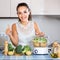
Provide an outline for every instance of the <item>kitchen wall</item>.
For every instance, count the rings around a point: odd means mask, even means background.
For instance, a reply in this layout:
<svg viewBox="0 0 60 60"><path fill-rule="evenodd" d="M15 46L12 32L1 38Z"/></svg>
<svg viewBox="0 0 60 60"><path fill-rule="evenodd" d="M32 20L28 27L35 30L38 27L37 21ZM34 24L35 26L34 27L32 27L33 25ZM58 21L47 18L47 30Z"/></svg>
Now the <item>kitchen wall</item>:
<svg viewBox="0 0 60 60"><path fill-rule="evenodd" d="M45 16L34 16L34 21L35 19L37 23L38 23L41 30L41 31L45 32L46 36L48 36L48 40L50 40L48 42L49 44L52 43L52 42L58 40L56 41L60 42L60 26L59 28L60 24L60 17L58 20L57 16L55 19L55 17Z"/></svg>
<svg viewBox="0 0 60 60"><path fill-rule="evenodd" d="M48 36L48 44L49 44L56 40L60 42L60 26L59 28L60 24L60 19L55 18L48 16L39 16L33 15L35 16L31 16L33 17L33 21L36 21L38 24L41 31L45 33L46 36ZM5 33L5 31L9 24L11 27L12 24L18 21L18 19L0 19L0 33Z"/></svg>

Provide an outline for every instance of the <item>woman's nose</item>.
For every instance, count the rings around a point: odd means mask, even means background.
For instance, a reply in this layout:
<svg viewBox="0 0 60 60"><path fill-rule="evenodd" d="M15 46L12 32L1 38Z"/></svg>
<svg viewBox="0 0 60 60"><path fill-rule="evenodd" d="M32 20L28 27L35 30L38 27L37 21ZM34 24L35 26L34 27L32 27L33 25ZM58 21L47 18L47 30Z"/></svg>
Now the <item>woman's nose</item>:
<svg viewBox="0 0 60 60"><path fill-rule="evenodd" d="M24 13L22 13L21 16L24 16Z"/></svg>

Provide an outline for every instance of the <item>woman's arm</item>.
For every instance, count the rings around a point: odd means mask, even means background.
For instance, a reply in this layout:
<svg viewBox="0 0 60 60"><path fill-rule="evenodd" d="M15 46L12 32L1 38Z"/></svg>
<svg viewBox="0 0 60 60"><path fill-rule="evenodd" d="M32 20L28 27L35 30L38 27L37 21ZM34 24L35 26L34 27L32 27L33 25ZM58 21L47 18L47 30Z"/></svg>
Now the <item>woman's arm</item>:
<svg viewBox="0 0 60 60"><path fill-rule="evenodd" d="M39 36L44 36L44 33L40 31L38 26L36 22L34 22L34 26L36 35Z"/></svg>
<svg viewBox="0 0 60 60"><path fill-rule="evenodd" d="M18 45L18 36L16 28L16 24L13 24L12 27L12 32L10 28L9 27L6 31L6 33L10 38L13 44L16 46Z"/></svg>

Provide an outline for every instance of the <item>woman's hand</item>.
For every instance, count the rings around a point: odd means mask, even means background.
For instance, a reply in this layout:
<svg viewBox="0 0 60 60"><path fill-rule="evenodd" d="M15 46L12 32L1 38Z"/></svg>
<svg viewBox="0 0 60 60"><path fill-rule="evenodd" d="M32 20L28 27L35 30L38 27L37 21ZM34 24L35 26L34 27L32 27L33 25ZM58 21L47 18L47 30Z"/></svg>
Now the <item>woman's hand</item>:
<svg viewBox="0 0 60 60"><path fill-rule="evenodd" d="M11 29L10 28L9 26L6 30L6 34L9 35L13 34L12 33Z"/></svg>
<svg viewBox="0 0 60 60"><path fill-rule="evenodd" d="M16 25L14 23L10 28L9 24L7 30L6 28L6 33L10 38L11 41L14 46L17 46L18 44L18 35L16 29Z"/></svg>
<svg viewBox="0 0 60 60"><path fill-rule="evenodd" d="M43 37L45 35L44 32L39 32L41 33L36 33L37 36Z"/></svg>
<svg viewBox="0 0 60 60"><path fill-rule="evenodd" d="M43 37L45 35L44 32L41 32L36 22L34 22L35 33L37 37L38 36Z"/></svg>
<svg viewBox="0 0 60 60"><path fill-rule="evenodd" d="M42 37L46 34L43 32L41 32L40 35Z"/></svg>

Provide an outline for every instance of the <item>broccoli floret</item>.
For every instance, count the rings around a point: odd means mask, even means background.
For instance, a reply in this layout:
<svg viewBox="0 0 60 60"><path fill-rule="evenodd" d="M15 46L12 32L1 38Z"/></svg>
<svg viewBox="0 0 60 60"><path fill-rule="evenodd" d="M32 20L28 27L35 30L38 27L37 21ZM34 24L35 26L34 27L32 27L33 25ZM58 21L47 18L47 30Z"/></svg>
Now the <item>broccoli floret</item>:
<svg viewBox="0 0 60 60"><path fill-rule="evenodd" d="M40 37L40 42L45 42L46 44L47 40L45 37L44 37Z"/></svg>
<svg viewBox="0 0 60 60"><path fill-rule="evenodd" d="M18 45L15 49L15 52L18 54L22 53L22 45Z"/></svg>
<svg viewBox="0 0 60 60"><path fill-rule="evenodd" d="M22 52L24 55L27 51L31 51L31 50L30 46L26 45L26 47L25 45Z"/></svg>
<svg viewBox="0 0 60 60"><path fill-rule="evenodd" d="M34 42L39 42L40 38L41 37L35 37L33 41Z"/></svg>
<svg viewBox="0 0 60 60"><path fill-rule="evenodd" d="M34 42L47 42L47 39L44 37L35 37L33 41Z"/></svg>
<svg viewBox="0 0 60 60"><path fill-rule="evenodd" d="M13 51L14 49L11 44L8 44L8 51Z"/></svg>

